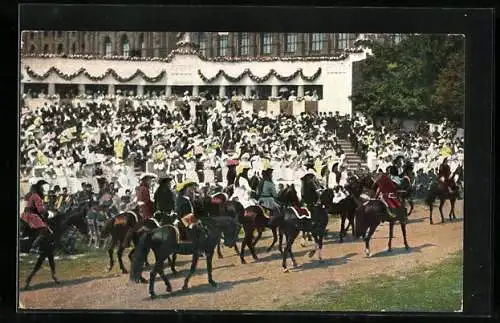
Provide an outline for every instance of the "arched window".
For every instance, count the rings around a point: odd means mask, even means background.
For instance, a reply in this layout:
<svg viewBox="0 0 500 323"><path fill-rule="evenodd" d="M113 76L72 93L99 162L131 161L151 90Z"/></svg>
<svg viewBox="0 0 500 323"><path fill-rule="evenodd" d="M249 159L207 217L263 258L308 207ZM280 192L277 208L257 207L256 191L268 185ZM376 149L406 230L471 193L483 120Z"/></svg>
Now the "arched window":
<svg viewBox="0 0 500 323"><path fill-rule="evenodd" d="M43 49L43 53L46 54L49 52L49 45L47 44L45 44Z"/></svg>
<svg viewBox="0 0 500 323"><path fill-rule="evenodd" d="M77 49L76 43L73 43L72 46L72 54L76 54L76 47Z"/></svg>
<svg viewBox="0 0 500 323"><path fill-rule="evenodd" d="M130 48L129 41L126 35L123 35L121 39L122 54L124 57L128 57L129 55Z"/></svg>
<svg viewBox="0 0 500 323"><path fill-rule="evenodd" d="M63 46L62 44L58 44L57 50L57 54L62 54L63 52Z"/></svg>
<svg viewBox="0 0 500 323"><path fill-rule="evenodd" d="M30 46L29 53L34 53L36 49L34 45L33 44Z"/></svg>
<svg viewBox="0 0 500 323"><path fill-rule="evenodd" d="M105 56L111 56L112 54L112 49L111 38L110 40L109 36L106 36L104 43L104 48Z"/></svg>

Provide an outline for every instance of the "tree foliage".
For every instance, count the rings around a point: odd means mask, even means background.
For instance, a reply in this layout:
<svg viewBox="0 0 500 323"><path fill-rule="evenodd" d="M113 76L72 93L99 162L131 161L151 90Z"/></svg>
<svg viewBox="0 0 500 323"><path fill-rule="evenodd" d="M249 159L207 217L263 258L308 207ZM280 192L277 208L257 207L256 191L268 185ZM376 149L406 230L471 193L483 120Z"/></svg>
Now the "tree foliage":
<svg viewBox="0 0 500 323"><path fill-rule="evenodd" d="M361 82L354 87L351 98L355 110L360 111L375 117L390 117L407 118L437 122L446 117L457 122L461 120L464 108L464 40L461 36L439 35L412 35L396 45L373 42L370 46L373 54L360 64Z"/></svg>

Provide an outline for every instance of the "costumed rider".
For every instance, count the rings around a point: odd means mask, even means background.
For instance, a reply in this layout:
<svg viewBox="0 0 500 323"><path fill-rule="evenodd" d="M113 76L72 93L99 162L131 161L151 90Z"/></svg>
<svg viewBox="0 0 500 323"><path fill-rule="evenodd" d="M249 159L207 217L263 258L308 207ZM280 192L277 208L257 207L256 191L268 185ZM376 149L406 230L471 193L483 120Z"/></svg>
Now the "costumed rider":
<svg viewBox="0 0 500 323"><path fill-rule="evenodd" d="M43 201L49 190L49 183L42 179L36 182L32 187L32 189L26 197L26 206L20 218L33 230L37 230L39 234L34 241L30 252L37 253L40 242L42 238L50 236L53 232L50 227L46 223L47 219L52 218L55 214L51 211L49 211Z"/></svg>
<svg viewBox="0 0 500 323"><path fill-rule="evenodd" d="M399 172L398 165L395 161L395 163L387 168L387 173L389 173L389 176L396 186L396 190L400 188L402 184L402 178L399 176Z"/></svg>
<svg viewBox="0 0 500 323"><path fill-rule="evenodd" d="M438 172L438 181L443 184L447 186L449 193L453 193L453 191L457 188L454 180L451 175L451 170L449 165L448 164L448 157L444 157L441 164L440 164Z"/></svg>
<svg viewBox="0 0 500 323"><path fill-rule="evenodd" d="M175 209L175 194L172 189L171 184L173 179L173 175L169 174L165 174L164 176L160 176L159 181L159 186L154 194L154 202L153 206L154 216L161 224L172 224L174 220L172 214Z"/></svg>
<svg viewBox="0 0 500 323"><path fill-rule="evenodd" d="M311 210L319 197L318 189L321 188L319 184L316 177L316 173L313 169L309 168L306 172L301 178L302 183L301 190L302 202L305 203L308 209Z"/></svg>
<svg viewBox="0 0 500 323"><path fill-rule="evenodd" d="M141 217L143 222L153 217L153 203L150 197L150 188L152 183L152 179L156 178L156 175L151 173L144 173L140 178L140 184L137 193L137 204L139 207Z"/></svg>
<svg viewBox="0 0 500 323"><path fill-rule="evenodd" d="M272 175L273 169L269 163L269 162L263 164L262 180L258 188L257 194L259 198L258 199L259 204L263 207L270 211L271 216L271 220L268 222L271 222L272 218L276 218L279 214L279 209L280 205L276 202L276 198L278 198L278 196L275 185L272 180Z"/></svg>
<svg viewBox="0 0 500 323"><path fill-rule="evenodd" d="M188 179L187 181L177 184L176 189L178 193L177 199L175 205L175 211L177 215L177 220L173 222L179 229L182 241L191 241L194 245L198 237L198 232L197 227L198 219L196 218L193 203L196 196L196 191L197 183Z"/></svg>
<svg viewBox="0 0 500 323"><path fill-rule="evenodd" d="M401 203L398 198L396 192L396 185L389 176L382 172L378 174L378 178L376 179L375 184L377 188L376 192L376 196L387 206L387 211L390 218L395 218L396 216L392 211L392 209L397 209L401 207ZM397 169L395 169L395 166L389 166L388 169L389 173L397 172Z"/></svg>
<svg viewBox="0 0 500 323"><path fill-rule="evenodd" d="M241 172L237 177L234 185L235 187L233 195L230 200L235 200L242 204L243 207L246 208L252 205L254 205L257 203L251 198L252 192L251 187L249 183L248 173L251 168L250 164L247 162L243 162L240 164Z"/></svg>

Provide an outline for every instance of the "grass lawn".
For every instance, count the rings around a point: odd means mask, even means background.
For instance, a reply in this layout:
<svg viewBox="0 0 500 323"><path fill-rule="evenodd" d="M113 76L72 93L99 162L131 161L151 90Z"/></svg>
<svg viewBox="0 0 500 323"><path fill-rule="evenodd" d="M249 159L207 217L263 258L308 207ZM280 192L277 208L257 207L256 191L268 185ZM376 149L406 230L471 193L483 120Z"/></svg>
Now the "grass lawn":
<svg viewBox="0 0 500 323"><path fill-rule="evenodd" d="M314 296L300 299L283 307L284 310L336 311L414 311L437 312L452 312L460 309L463 295L463 264L462 251L451 256L440 264L427 267L419 267L411 272L394 276L379 276L356 282L350 282L345 286L330 284Z"/></svg>

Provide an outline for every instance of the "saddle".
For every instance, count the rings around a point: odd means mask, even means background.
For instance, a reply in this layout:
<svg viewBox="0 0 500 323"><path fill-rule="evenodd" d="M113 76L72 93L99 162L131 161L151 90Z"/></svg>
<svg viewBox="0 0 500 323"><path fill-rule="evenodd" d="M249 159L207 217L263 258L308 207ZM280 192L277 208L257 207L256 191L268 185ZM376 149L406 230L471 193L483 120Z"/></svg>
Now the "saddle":
<svg viewBox="0 0 500 323"><path fill-rule="evenodd" d="M271 211L268 209L260 205L257 206L262 210L262 214L263 214L265 218L270 219L270 215Z"/></svg>
<svg viewBox="0 0 500 323"><path fill-rule="evenodd" d="M311 214L307 208L305 207L296 206L292 206L290 207L289 207L295 214L299 219L311 219Z"/></svg>

